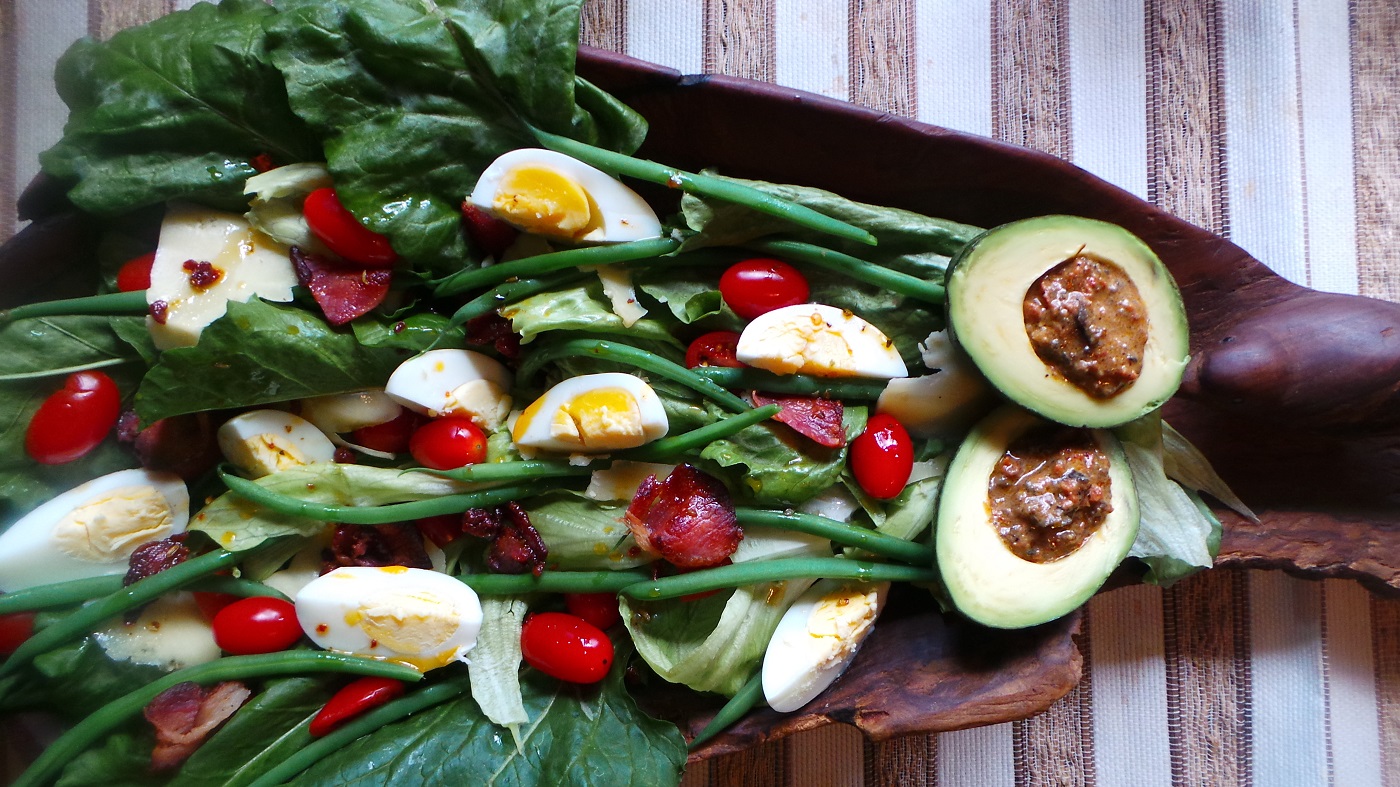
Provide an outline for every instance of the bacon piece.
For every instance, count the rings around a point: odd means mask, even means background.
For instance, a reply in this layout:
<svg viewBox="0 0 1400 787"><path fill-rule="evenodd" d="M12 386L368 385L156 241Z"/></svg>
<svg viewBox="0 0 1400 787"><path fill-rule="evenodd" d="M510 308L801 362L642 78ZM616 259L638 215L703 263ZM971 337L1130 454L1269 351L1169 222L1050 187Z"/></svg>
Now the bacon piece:
<svg viewBox="0 0 1400 787"><path fill-rule="evenodd" d="M471 344L491 346L502 356L508 360L516 360L520 353L520 336L513 331L510 321L495 312L490 312L467 321L465 328L465 340Z"/></svg>
<svg viewBox="0 0 1400 787"><path fill-rule="evenodd" d="M322 574L343 566L404 566L414 568L431 569L432 565L426 552L422 537L418 529L410 525L390 524L369 526L336 525L330 547L323 552Z"/></svg>
<svg viewBox="0 0 1400 787"><path fill-rule="evenodd" d="M217 426L208 412L202 412L169 417L155 422L135 435L134 447L141 465L147 469L174 473L187 481L195 480L213 468L223 458L217 442Z"/></svg>
<svg viewBox="0 0 1400 787"><path fill-rule="evenodd" d="M840 400L813 396L786 396L765 394L756 391L749 394L756 408L771 404L778 404L782 409L773 419L787 425L820 445L831 448L838 448L846 445L846 436L843 422L844 406Z"/></svg>
<svg viewBox="0 0 1400 787"><path fill-rule="evenodd" d="M291 257L299 282L308 289L331 325L341 325L367 313L382 303L388 293L392 278L391 269L348 267L343 263L332 262L318 255L306 253L298 247L291 247Z"/></svg>
<svg viewBox="0 0 1400 787"><path fill-rule="evenodd" d="M509 246L514 243L520 232L504 221L491 215L480 208L464 200L461 206L464 227L470 240L488 254L499 260Z"/></svg>
<svg viewBox="0 0 1400 787"><path fill-rule="evenodd" d="M216 728L233 715L250 697L251 691L240 682L230 681L220 683L207 690L193 682L180 683L158 694L144 709L143 716L155 727L156 744L151 757L151 769L158 772L171 770L180 766Z"/></svg>
<svg viewBox="0 0 1400 787"><path fill-rule="evenodd" d="M743 536L728 491L719 480L687 464L679 465L663 482L650 475L640 486L623 518L643 551L658 556L681 568L696 568L718 565L733 554Z"/></svg>
<svg viewBox="0 0 1400 787"><path fill-rule="evenodd" d="M462 521L462 529L466 534L492 541L485 558L488 569L494 573L517 574L542 571L548 555L548 549L542 538L529 520L528 513L515 501L505 505L487 509L473 509L466 512Z"/></svg>

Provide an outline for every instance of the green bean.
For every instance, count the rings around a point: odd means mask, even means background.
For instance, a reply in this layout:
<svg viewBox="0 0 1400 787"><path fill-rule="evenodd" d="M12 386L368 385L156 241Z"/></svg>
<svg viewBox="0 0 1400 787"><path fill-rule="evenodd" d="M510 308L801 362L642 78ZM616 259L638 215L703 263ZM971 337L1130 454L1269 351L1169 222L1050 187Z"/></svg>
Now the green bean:
<svg viewBox="0 0 1400 787"><path fill-rule="evenodd" d="M542 274L579 266L610 264L662 256L675 251L681 243L669 237L662 237L615 244L573 248L462 271L452 275L437 285L434 295L441 297L455 295L482 287L494 286L513 278L537 277Z"/></svg>
<svg viewBox="0 0 1400 787"><path fill-rule="evenodd" d="M712 719L688 744L687 749L692 751L711 738L723 731L736 722L755 706L763 695L762 682L762 672L760 668L716 714Z"/></svg>
<svg viewBox="0 0 1400 787"><path fill-rule="evenodd" d="M414 472L423 472L465 482L486 482L519 481L534 479L589 475L591 471L587 466L577 466L561 461L530 460L520 461L480 463L450 470L434 470L427 468L418 468Z"/></svg>
<svg viewBox="0 0 1400 787"><path fill-rule="evenodd" d="M811 244L794 241L778 240L758 240L748 243L745 247L771 255L804 262L841 273L858 280L873 284L894 292L930 303L941 304L945 302L945 289L942 283L929 281L866 261L850 255Z"/></svg>
<svg viewBox="0 0 1400 787"><path fill-rule="evenodd" d="M805 396L820 396L837 399L870 401L877 400L889 383L885 380L854 378L826 378L803 374L780 375L760 369L709 366L692 369L696 374L728 389L737 389Z"/></svg>
<svg viewBox="0 0 1400 787"><path fill-rule="evenodd" d="M636 584L624 588L621 592L634 598L649 600L672 598L691 594L766 582L802 578L831 578L867 581L894 581L927 582L935 581L938 575L933 569L909 566L834 558L815 558L788 558L731 564Z"/></svg>
<svg viewBox="0 0 1400 787"><path fill-rule="evenodd" d="M693 371L652 353L627 345L600 339L572 339L535 350L522 364L516 375L518 379L530 379L544 363L558 358L591 355L607 360L631 365L664 377L694 390L730 410L741 413L752 409L746 402L713 382L697 375Z"/></svg>
<svg viewBox="0 0 1400 787"><path fill-rule="evenodd" d="M393 722L466 693L471 688L468 676L460 675L424 688L385 704L351 720L336 730L308 744L270 769L248 787L267 787L284 783L326 757L343 749L358 738L371 733Z"/></svg>
<svg viewBox="0 0 1400 787"><path fill-rule="evenodd" d="M621 453L618 457L638 461L663 461L683 453L699 449L715 441L729 437L748 427L766 420L777 414L782 408L774 403L746 412L723 418L711 424L680 434L660 439L644 446Z"/></svg>
<svg viewBox="0 0 1400 787"><path fill-rule="evenodd" d="M616 592L625 587L650 580L652 573L644 571L561 571L547 570L537 576L531 573L519 574L460 574L457 578L479 593L485 595L516 595L533 592L575 593Z"/></svg>
<svg viewBox="0 0 1400 787"><path fill-rule="evenodd" d="M89 633L104 621L148 602L163 594L182 587L199 578L236 564L244 556L223 550L216 550L193 558L138 581L79 609L51 625L38 631L21 645L0 667L0 677L10 674L40 655Z"/></svg>
<svg viewBox="0 0 1400 787"><path fill-rule="evenodd" d="M130 292L122 292L27 304L0 311L0 326L16 320L52 316L87 315L145 315L148 310L145 290Z"/></svg>
<svg viewBox="0 0 1400 787"><path fill-rule="evenodd" d="M473 319L495 311L504 306L522 299L542 292L566 287L577 281L584 279L588 274L580 271L572 271L564 275L547 278L531 278L505 282L467 302L455 312L449 322L449 327L460 326Z"/></svg>
<svg viewBox="0 0 1400 787"><path fill-rule="evenodd" d="M157 695L175 685L186 682L205 684L229 680L239 680L280 675L335 672L384 677L413 682L422 677L414 668L388 662L324 651L290 651L270 654L228 657L173 672L111 702L87 717L54 741L15 782L16 787L45 784L57 776L65 765L104 735L121 726L145 708Z"/></svg>
<svg viewBox="0 0 1400 787"><path fill-rule="evenodd" d="M263 583L247 579L228 576L209 576L191 584L190 589L202 592L218 593L235 596L242 598L259 597L270 597L290 602L291 598L281 591Z"/></svg>
<svg viewBox="0 0 1400 787"><path fill-rule="evenodd" d="M0 615L21 612L41 610L72 605L116 592L123 587L124 576L120 573L32 587L0 594Z"/></svg>
<svg viewBox="0 0 1400 787"><path fill-rule="evenodd" d="M543 146L570 156L603 170L672 188L745 206L756 211L779 217L812 230L873 246L877 239L867 231L804 206L732 180L678 170L650 161L636 158L535 129L534 134Z"/></svg>
<svg viewBox="0 0 1400 787"><path fill-rule="evenodd" d="M221 479L233 493L269 510L284 515L337 523L367 525L390 524L439 515L462 513L471 509L496 505L537 495L555 487L537 484L505 486L411 502L374 506L336 506L311 502L268 490L252 481L228 473L221 469L219 473Z"/></svg>
<svg viewBox="0 0 1400 787"><path fill-rule="evenodd" d="M795 531L830 539L841 545L861 548L872 553L920 566L932 565L934 557L932 548L925 545L917 544L862 527L811 514L768 510L759 508L739 507L735 510L739 523L745 525L761 525Z"/></svg>

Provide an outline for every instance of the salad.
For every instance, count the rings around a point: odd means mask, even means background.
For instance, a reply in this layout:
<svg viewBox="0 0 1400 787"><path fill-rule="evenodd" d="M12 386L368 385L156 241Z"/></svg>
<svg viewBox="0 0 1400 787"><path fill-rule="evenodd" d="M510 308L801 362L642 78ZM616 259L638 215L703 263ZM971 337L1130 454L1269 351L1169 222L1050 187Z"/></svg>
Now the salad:
<svg viewBox="0 0 1400 787"><path fill-rule="evenodd" d="M797 711L841 676L894 593L1000 628L1035 626L1073 611L1128 557L1161 584L1211 564L1221 528L1200 493L1242 508L1196 451L1158 417L1186 362L1186 325L1176 287L1153 252L1122 228L1072 216L1039 217L988 230L851 200L814 188L687 172L631 156L645 139L645 119L574 73L579 2L224 0L69 49L56 75L71 118L43 168L100 230L98 295L0 312L0 391L8 410L0 555L0 710L51 709L71 722L20 783L347 783L665 784L678 782L688 752L755 706ZM719 696L715 722L690 740L634 701L664 682Z"/></svg>

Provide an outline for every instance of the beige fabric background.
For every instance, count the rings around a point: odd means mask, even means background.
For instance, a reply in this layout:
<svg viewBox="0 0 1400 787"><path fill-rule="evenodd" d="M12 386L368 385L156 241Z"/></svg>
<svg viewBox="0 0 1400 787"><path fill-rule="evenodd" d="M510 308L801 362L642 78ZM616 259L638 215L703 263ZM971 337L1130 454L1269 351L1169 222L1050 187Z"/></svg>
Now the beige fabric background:
<svg viewBox="0 0 1400 787"><path fill-rule="evenodd" d="M1050 151L1234 240L1291 279L1316 287L1400 300L1400 166L1397 162L1400 6L1388 0L624 0L591 0L585 8L585 41L688 71L719 72L763 79ZM1375 598L1348 581L1312 582L1264 572L1212 572L1168 590L1129 588L1095 599L1086 618L1086 678L1077 690L1038 718L986 728L870 744L852 729L830 727L691 768L686 785L1232 785L1400 785L1400 601ZM78 35L108 36L117 29L190 4L187 0L0 0L0 239L16 229L12 200L36 170L35 157L60 131L64 112L49 83L53 59Z"/></svg>

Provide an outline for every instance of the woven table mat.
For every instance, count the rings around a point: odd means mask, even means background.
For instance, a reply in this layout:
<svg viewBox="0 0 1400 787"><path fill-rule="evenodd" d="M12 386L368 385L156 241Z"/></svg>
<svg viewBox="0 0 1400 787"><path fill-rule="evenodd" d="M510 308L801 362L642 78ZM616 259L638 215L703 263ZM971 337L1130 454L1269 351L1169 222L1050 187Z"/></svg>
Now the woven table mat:
<svg viewBox="0 0 1400 787"><path fill-rule="evenodd" d="M584 42L694 73L715 72L772 81L957 129L1047 150L1234 241L1286 277L1314 288L1400 300L1400 103L1400 6L1387 0L1146 0L989 0L591 0L584 10ZM1085 618L1085 678L1078 688L1038 718L983 728L870 743L852 728L834 724L741 754L691 766L685 785L1233 785L1400 785L1400 601L1378 599L1347 580L1314 582L1271 572L1216 572L1199 575L1170 589L1126 588L1094 599ZM37 170L37 154L58 138L66 112L52 89L52 63L67 44L82 35L101 36L193 3L167 0L0 0L0 240L16 230L13 200Z"/></svg>

